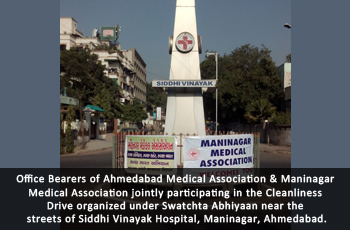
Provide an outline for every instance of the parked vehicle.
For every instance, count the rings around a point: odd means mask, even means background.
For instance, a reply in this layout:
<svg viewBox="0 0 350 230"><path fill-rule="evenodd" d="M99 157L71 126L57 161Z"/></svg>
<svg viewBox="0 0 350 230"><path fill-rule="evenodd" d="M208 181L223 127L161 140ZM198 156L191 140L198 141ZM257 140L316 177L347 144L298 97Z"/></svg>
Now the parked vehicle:
<svg viewBox="0 0 350 230"><path fill-rule="evenodd" d="M136 132L140 131L139 128L135 127L127 127L123 128L119 131L122 132Z"/></svg>

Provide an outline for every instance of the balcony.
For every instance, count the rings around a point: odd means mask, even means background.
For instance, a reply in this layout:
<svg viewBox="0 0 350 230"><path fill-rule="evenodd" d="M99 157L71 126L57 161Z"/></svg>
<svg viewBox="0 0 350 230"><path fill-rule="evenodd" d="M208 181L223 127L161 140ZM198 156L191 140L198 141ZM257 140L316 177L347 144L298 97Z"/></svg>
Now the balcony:
<svg viewBox="0 0 350 230"><path fill-rule="evenodd" d="M107 71L107 75L109 78L118 79L118 74L119 76L117 68L108 68Z"/></svg>
<svg viewBox="0 0 350 230"><path fill-rule="evenodd" d="M118 72L119 72L117 68L113 68L109 67L110 68L107 68L108 73L111 73L118 74Z"/></svg>
<svg viewBox="0 0 350 230"><path fill-rule="evenodd" d="M124 90L123 94L124 98L130 97L130 93Z"/></svg>

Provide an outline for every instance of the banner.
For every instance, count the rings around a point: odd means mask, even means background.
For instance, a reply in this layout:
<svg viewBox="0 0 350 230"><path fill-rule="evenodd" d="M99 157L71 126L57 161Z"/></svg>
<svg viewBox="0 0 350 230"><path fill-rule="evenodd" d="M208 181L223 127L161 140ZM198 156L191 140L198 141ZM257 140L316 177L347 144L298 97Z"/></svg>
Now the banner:
<svg viewBox="0 0 350 230"><path fill-rule="evenodd" d="M111 27L101 27L101 40L104 41L113 41L117 40L116 33L117 33L115 25L113 28L113 26Z"/></svg>
<svg viewBox="0 0 350 230"><path fill-rule="evenodd" d="M205 169L226 168L251 168L254 166L253 161L253 147L254 141L253 134L243 134L239 135L208 136L188 137L184 137L184 168L200 168Z"/></svg>
<svg viewBox="0 0 350 230"><path fill-rule="evenodd" d="M130 169L143 169L146 171L150 171L154 172L159 171L158 169L166 168L171 169L177 168L176 159L176 139L172 136L161 136L157 135L153 136L135 135L131 136L127 135L126 137L125 154L125 161L124 165L127 172L133 172L136 170L127 170Z"/></svg>
<svg viewBox="0 0 350 230"><path fill-rule="evenodd" d="M189 87L193 88L193 87L197 88L197 87L201 88L216 87L217 81L213 79L213 80L207 79L209 80L153 80L152 83L152 87L181 87L181 88L185 87Z"/></svg>

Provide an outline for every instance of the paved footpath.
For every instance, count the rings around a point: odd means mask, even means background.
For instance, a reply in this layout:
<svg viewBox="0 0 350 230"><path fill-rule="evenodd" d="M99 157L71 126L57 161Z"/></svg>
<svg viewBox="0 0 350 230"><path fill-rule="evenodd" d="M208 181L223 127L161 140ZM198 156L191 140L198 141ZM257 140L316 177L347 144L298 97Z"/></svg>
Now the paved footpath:
<svg viewBox="0 0 350 230"><path fill-rule="evenodd" d="M291 146L280 146L264 144L260 144L260 152L261 154L265 153L282 154L291 154Z"/></svg>
<svg viewBox="0 0 350 230"><path fill-rule="evenodd" d="M113 138L113 134L112 133L108 133L107 135L106 133L106 139L104 140L100 140L94 139L96 140L89 140L91 141L87 142L86 147L85 149L76 148L73 154L83 154L88 153L105 150L110 149L112 149Z"/></svg>

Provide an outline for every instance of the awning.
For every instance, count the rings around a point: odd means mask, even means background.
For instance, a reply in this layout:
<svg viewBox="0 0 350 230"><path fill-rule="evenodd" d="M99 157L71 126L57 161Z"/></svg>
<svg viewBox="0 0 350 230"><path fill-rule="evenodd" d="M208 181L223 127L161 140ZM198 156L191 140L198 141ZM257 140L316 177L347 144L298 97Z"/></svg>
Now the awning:
<svg viewBox="0 0 350 230"><path fill-rule="evenodd" d="M90 110L92 112L105 112L105 111L97 106L91 105L86 105L83 111Z"/></svg>

